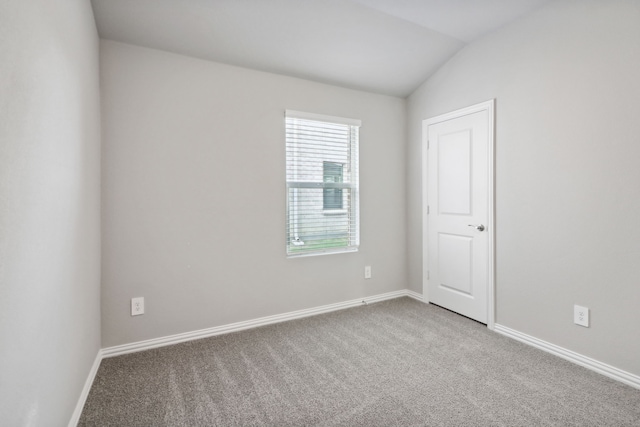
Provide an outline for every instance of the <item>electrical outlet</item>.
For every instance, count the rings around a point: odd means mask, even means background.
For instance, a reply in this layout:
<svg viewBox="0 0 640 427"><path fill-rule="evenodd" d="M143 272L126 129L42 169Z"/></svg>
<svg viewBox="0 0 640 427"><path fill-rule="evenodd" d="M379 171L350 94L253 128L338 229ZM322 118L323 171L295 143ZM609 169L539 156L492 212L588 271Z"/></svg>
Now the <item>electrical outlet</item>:
<svg viewBox="0 0 640 427"><path fill-rule="evenodd" d="M365 270L364 275L365 279L370 279L372 277L372 273L371 266L365 266Z"/></svg>
<svg viewBox="0 0 640 427"><path fill-rule="evenodd" d="M141 315L144 314L144 297L138 297L136 298L132 298L131 301L131 316Z"/></svg>
<svg viewBox="0 0 640 427"><path fill-rule="evenodd" d="M589 327L589 308L576 305L574 305L574 323L581 326Z"/></svg>

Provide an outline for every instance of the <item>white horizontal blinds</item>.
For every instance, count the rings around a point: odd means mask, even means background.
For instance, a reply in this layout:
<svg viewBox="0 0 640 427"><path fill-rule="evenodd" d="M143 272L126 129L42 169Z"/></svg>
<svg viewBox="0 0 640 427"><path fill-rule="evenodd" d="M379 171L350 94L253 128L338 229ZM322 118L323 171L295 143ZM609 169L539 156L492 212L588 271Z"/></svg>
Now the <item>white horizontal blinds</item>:
<svg viewBox="0 0 640 427"><path fill-rule="evenodd" d="M287 111L286 120L287 241L287 253L291 256L356 250L359 244L358 165L358 144L359 122L355 120L323 116L312 114Z"/></svg>

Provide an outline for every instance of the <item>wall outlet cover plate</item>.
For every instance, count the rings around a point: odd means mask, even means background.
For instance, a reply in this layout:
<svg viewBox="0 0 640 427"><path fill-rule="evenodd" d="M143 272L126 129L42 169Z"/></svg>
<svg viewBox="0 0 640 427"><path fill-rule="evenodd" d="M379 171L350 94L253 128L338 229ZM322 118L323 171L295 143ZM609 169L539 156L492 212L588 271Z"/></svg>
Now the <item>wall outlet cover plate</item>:
<svg viewBox="0 0 640 427"><path fill-rule="evenodd" d="M589 327L589 308L581 306L574 305L574 323L581 326Z"/></svg>
<svg viewBox="0 0 640 427"><path fill-rule="evenodd" d="M144 297L137 297L131 299L131 316L135 316L144 314Z"/></svg>

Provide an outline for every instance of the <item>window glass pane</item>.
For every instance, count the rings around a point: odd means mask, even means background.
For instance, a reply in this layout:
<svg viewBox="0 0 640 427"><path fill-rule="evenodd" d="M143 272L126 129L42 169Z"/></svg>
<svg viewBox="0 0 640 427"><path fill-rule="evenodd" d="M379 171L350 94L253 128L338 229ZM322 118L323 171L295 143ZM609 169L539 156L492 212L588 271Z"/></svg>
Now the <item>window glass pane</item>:
<svg viewBox="0 0 640 427"><path fill-rule="evenodd" d="M343 209L343 196L342 189L336 188L323 188L323 209L328 210ZM325 183L343 183L343 164L323 161L324 179Z"/></svg>
<svg viewBox="0 0 640 427"><path fill-rule="evenodd" d="M314 254L356 250L359 244L358 175L358 126L351 124L353 120L347 119L333 122L286 116L287 240L287 254L292 255Z"/></svg>

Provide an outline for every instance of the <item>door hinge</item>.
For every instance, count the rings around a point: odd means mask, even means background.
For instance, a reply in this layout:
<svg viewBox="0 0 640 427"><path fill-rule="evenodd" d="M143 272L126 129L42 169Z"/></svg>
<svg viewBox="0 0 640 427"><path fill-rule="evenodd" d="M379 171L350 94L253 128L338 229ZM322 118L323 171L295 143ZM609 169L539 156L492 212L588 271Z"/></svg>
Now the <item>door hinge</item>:
<svg viewBox="0 0 640 427"><path fill-rule="evenodd" d="M430 207L428 204L427 207L426 212L428 216L430 213Z"/></svg>
<svg viewBox="0 0 640 427"><path fill-rule="evenodd" d="M427 150L429 150L430 144L430 140L427 140Z"/></svg>
<svg viewBox="0 0 640 427"><path fill-rule="evenodd" d="M427 269L426 275L426 279L429 280L430 276L430 273Z"/></svg>

